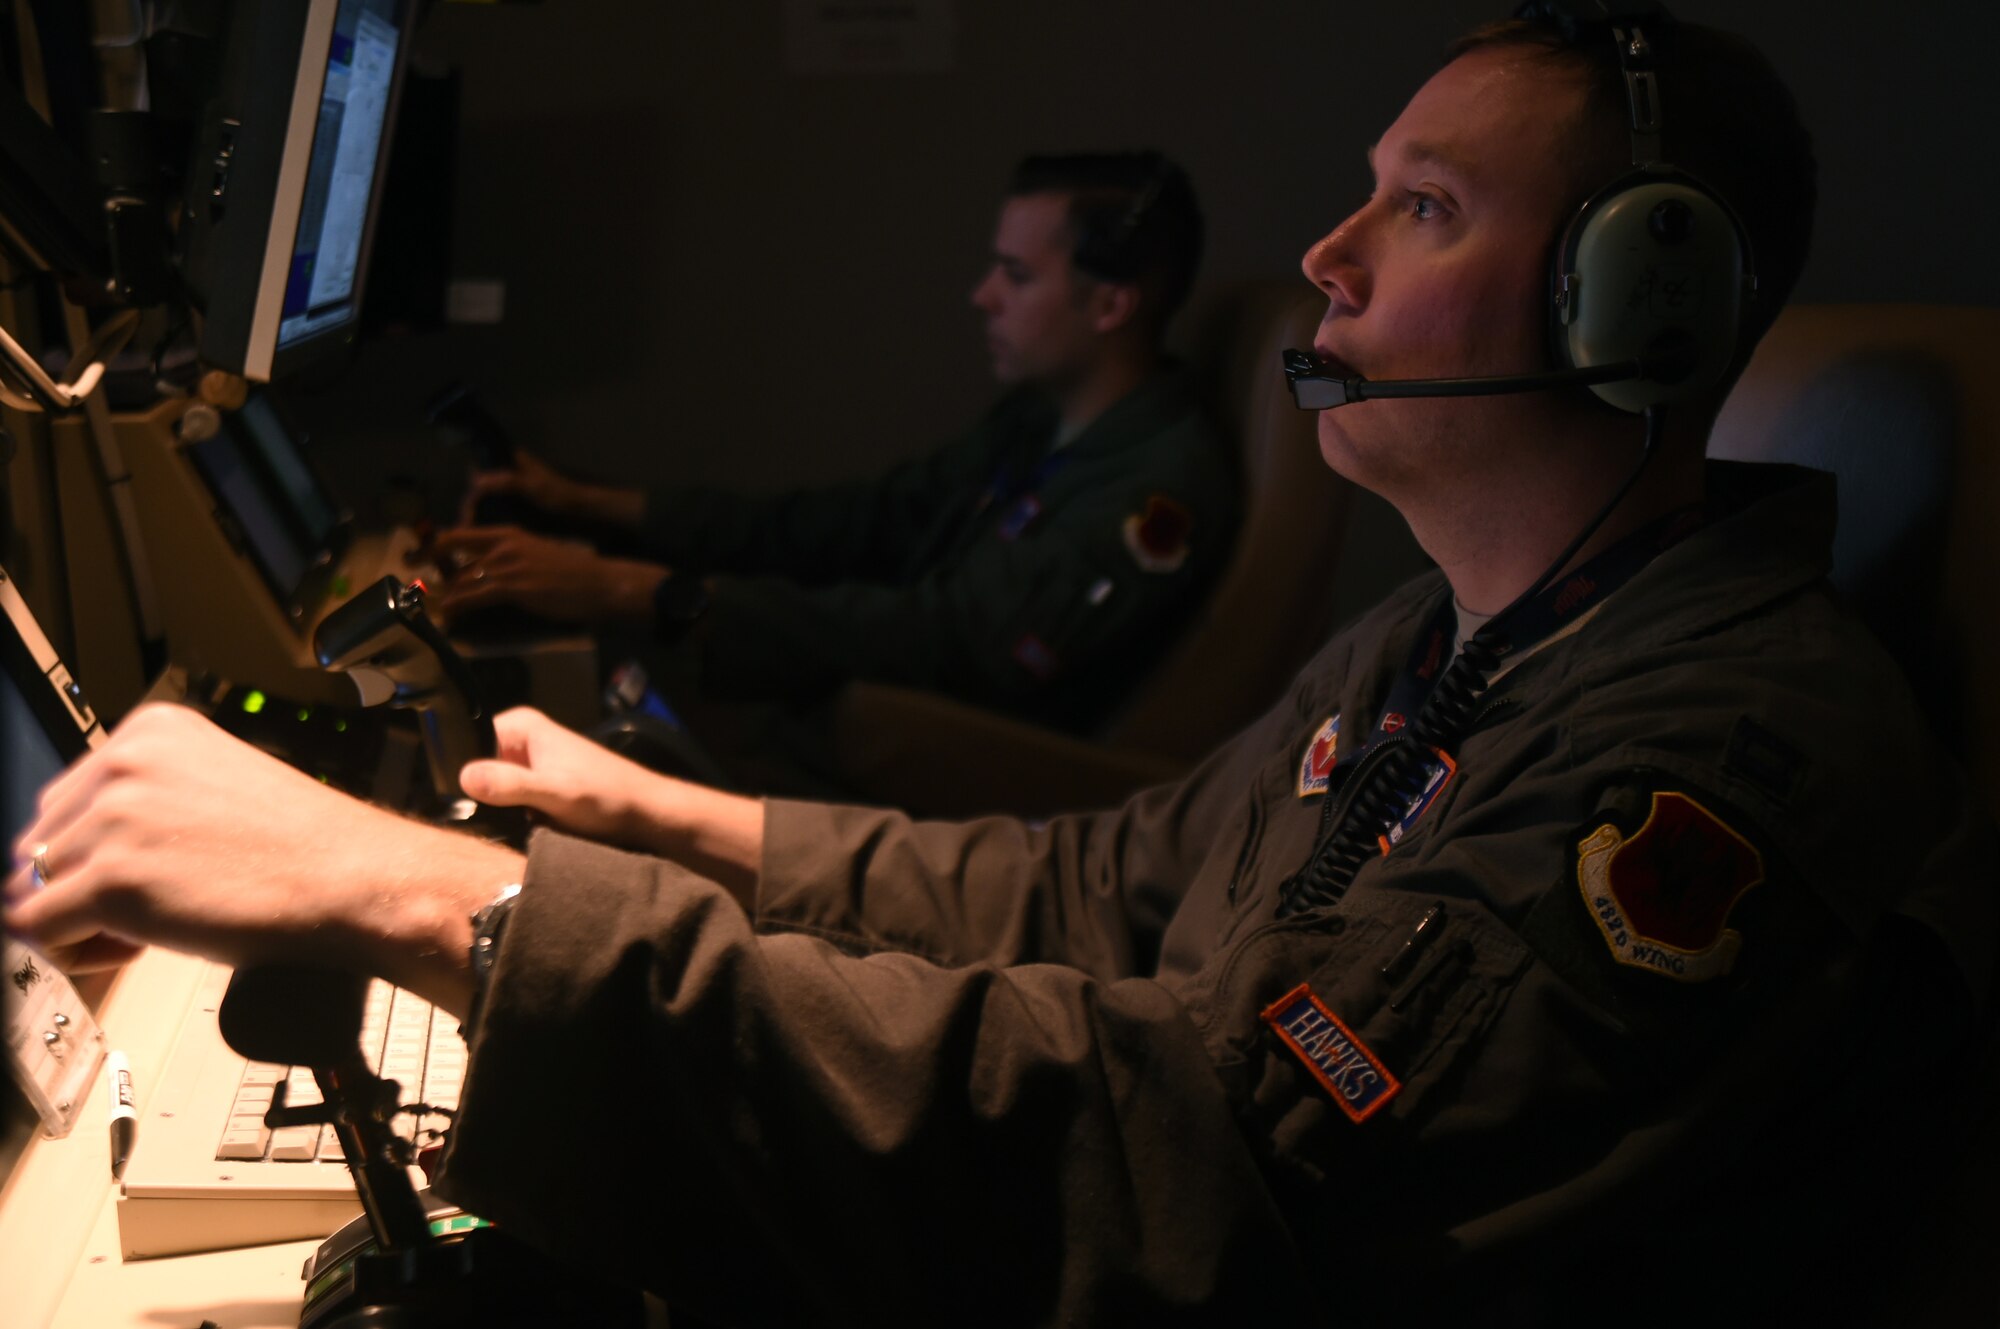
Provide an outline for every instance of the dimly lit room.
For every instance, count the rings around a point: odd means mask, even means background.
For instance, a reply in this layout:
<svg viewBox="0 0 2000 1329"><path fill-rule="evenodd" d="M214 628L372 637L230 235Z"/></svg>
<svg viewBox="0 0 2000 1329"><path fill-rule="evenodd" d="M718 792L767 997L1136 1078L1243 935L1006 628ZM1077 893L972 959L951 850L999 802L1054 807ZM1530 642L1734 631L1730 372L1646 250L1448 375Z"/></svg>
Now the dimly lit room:
<svg viewBox="0 0 2000 1329"><path fill-rule="evenodd" d="M0 0L0 917L9 1072L0 1087L0 1324L28 1329L362 1329L366 1326L1228 1325L1287 1322L1970 1325L2000 1322L1983 1256L2000 1240L2000 1046L1992 994L2000 948L2000 638L1986 581L2000 565L2000 264L1986 246L2000 13L1987 5L1601 0L1056 4L1050 0Z"/></svg>

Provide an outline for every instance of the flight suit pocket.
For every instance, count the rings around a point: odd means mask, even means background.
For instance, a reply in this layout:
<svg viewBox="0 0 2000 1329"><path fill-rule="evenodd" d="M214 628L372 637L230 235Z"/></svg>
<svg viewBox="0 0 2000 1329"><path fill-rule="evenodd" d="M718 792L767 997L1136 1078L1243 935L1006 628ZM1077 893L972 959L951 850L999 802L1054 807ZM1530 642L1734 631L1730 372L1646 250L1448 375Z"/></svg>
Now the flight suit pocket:
<svg viewBox="0 0 2000 1329"><path fill-rule="evenodd" d="M1351 894L1337 915L1306 915L1260 929L1231 951L1202 1016L1204 1031L1252 1147L1279 1176L1314 1186L1336 1171L1349 1179L1387 1167L1420 1134L1423 1123L1449 1096L1454 1066L1475 1049L1532 958L1518 938L1475 902L1382 891Z"/></svg>

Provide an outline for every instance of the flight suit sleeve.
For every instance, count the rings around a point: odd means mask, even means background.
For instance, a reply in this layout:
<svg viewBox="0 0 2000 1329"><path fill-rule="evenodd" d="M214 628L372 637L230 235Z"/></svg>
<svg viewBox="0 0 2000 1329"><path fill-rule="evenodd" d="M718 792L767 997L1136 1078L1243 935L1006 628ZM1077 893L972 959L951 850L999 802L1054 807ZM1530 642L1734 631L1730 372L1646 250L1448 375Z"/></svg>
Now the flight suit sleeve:
<svg viewBox="0 0 2000 1329"><path fill-rule="evenodd" d="M1137 793L1116 809L1069 814L1034 822L996 816L959 823L916 821L896 810L768 799L755 907L758 928L797 931L859 950L902 949L947 965L1061 963L1106 980L1153 971L1165 928L1189 891L1212 889L1226 894L1261 815L1254 795L1255 773L1276 754L1294 746L1314 678L1343 670L1353 648L1344 640L1330 643L1270 711L1176 782Z"/></svg>
<svg viewBox="0 0 2000 1329"><path fill-rule="evenodd" d="M814 586L774 577L720 579L698 626L706 685L718 695L804 696L853 678L935 690L978 703L1033 710L1039 700L1081 678L1110 673L1125 681L1142 672L1168 629L1191 610L1228 543L1221 515L1205 530L1202 504L1163 493L1127 494L1121 487L1062 517L1059 527L1008 540L989 532L954 559L905 587L858 582ZM1149 502L1177 512L1176 525L1193 522L1171 565L1142 569L1126 546L1125 525L1141 519Z"/></svg>
<svg viewBox="0 0 2000 1329"><path fill-rule="evenodd" d="M774 495L746 495L707 487L649 490L633 553L683 571L787 578L807 584L826 584L842 580L893 580L905 570L913 548L938 526L940 514L970 502L992 479L1004 407L950 444L901 464L879 477Z"/></svg>
<svg viewBox="0 0 2000 1329"><path fill-rule="evenodd" d="M803 934L758 937L726 893L671 865L549 836L538 837L477 1031L444 1174L452 1199L594 1273L645 1284L681 1308L736 1325L900 1323L1178 1323L1217 1303L1294 1308L1300 1283L1295 1256L1195 1028L1168 992L1149 980L1103 983L1064 965L946 967L895 952L860 955Z"/></svg>
<svg viewBox="0 0 2000 1329"><path fill-rule="evenodd" d="M1477 844L1407 880L1359 885L1348 909L1250 928L1182 988L1140 978L1106 982L1066 965L943 964L798 933L759 936L726 893L676 867L546 835L539 839L489 994L446 1164L446 1192L473 1211L596 1270L637 1279L679 1305L728 1323L872 1322L1157 1323L1259 1309L1327 1319L1330 1287L1345 1310L1390 1297L1409 1309L1434 1291L1408 1279L1448 1251L1471 1259L1549 1224L1603 1219L1663 1177L1689 1188L1738 1162L1759 1124L1789 1106L1773 1091L1829 1050L1842 960L1816 931L1792 944L1748 944L1739 981L1687 994L1659 985L1619 1016L1587 999L1504 919L1459 895L1487 869ZM593 1106L626 1133L566 1166L541 1165ZM1408 940L1441 900L1446 921L1407 963Z"/></svg>

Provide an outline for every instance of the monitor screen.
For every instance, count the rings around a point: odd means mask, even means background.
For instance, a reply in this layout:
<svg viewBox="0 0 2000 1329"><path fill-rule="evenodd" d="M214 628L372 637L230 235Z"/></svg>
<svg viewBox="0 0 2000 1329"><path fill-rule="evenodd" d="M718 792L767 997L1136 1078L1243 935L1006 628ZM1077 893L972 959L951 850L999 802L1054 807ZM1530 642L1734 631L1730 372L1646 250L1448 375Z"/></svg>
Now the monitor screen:
<svg viewBox="0 0 2000 1329"><path fill-rule="evenodd" d="M48 642L6 571L0 568L0 735L0 832L0 850L10 849L31 819L39 789L102 736L89 705Z"/></svg>
<svg viewBox="0 0 2000 1329"><path fill-rule="evenodd" d="M332 549L344 516L306 460L298 440L271 398L263 393L251 393L241 409L226 419L245 449L260 464L283 497L307 546L316 553Z"/></svg>
<svg viewBox="0 0 2000 1329"><path fill-rule="evenodd" d="M82 693L53 650L4 568L0 568L0 869L11 869L10 850L34 817L40 789L85 751L103 740L103 732ZM38 1120L35 1110L7 1072L0 1069L0 1185L4 1185ZM0 996L0 1017L17 994L11 981Z"/></svg>
<svg viewBox="0 0 2000 1329"><path fill-rule="evenodd" d="M226 430L186 450L218 503L217 516L231 528L230 533L256 566L278 602L288 609L296 603L308 572L315 566L317 548L308 545L287 514L268 480L245 454L234 431Z"/></svg>
<svg viewBox="0 0 2000 1329"><path fill-rule="evenodd" d="M225 45L217 95L207 109L187 191L187 276L205 306L200 349L203 360L261 382L276 378L353 340L358 328L362 291L415 0L260 0L239 5Z"/></svg>
<svg viewBox="0 0 2000 1329"><path fill-rule="evenodd" d="M301 209L293 246L278 335L280 352L357 316L364 237L371 219L394 82L400 38L398 0L341 0L328 53Z"/></svg>

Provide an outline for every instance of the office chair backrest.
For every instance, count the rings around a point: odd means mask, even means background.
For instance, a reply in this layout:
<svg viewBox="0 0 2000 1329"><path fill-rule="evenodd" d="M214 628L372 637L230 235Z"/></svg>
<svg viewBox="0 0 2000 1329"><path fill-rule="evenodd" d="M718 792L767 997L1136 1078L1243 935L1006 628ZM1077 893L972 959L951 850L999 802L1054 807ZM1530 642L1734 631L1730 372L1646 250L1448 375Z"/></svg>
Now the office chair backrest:
<svg viewBox="0 0 2000 1329"><path fill-rule="evenodd" d="M1294 409L1285 387L1278 356L1285 347L1309 345L1327 300L1302 280L1258 282L1228 291L1194 312L1189 362L1218 424L1236 439L1244 467L1244 509L1235 552L1185 632L1098 736L1105 742L1173 758L1196 760L1253 719L1281 695L1294 673L1331 632L1339 558L1355 490L1327 468L1318 450L1315 415Z"/></svg>
<svg viewBox="0 0 2000 1329"><path fill-rule="evenodd" d="M1939 733L1967 764L1988 815L2000 816L2000 703L1991 686L2000 678L2000 624L1995 621L1994 577L2000 566L2000 386L2000 309L1915 305L1808 305L1787 309L1768 334L1718 420L1710 455L1796 462L1834 471L1840 483L1840 520L1831 575L1904 664ZM1967 1074L1925 1075L1924 1126L1936 1145L1910 1172L1935 1174L1941 1185L1896 1216L1907 1236L1891 1249L1869 1251L1869 1270L1855 1282L1847 1313L1858 1321L1940 1326L1992 1322L1996 1302L1988 1263L2000 1231L2000 1040L1990 1014L1980 1036L1962 1058Z"/></svg>
<svg viewBox="0 0 2000 1329"><path fill-rule="evenodd" d="M2000 430L2000 310L1913 305L1805 305L1788 308L1768 334L1720 415L1710 447L1711 456L1793 462L1833 471L1839 482L1839 518L1831 576L1905 667L1940 733L1974 772L1989 810L2000 816L2000 700L1988 685L2000 677L2000 625L1994 614L1993 578L2000 568L2000 454L1994 446Z"/></svg>

